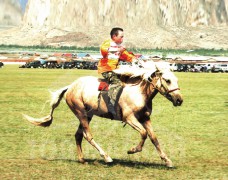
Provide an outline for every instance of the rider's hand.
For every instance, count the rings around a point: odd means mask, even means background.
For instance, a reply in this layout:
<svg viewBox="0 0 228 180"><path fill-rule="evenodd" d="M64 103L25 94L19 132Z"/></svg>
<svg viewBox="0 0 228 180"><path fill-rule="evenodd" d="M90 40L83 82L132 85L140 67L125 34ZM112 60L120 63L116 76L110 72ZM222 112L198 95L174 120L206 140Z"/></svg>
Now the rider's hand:
<svg viewBox="0 0 228 180"><path fill-rule="evenodd" d="M119 49L120 54L127 49L123 46L120 46Z"/></svg>
<svg viewBox="0 0 228 180"><path fill-rule="evenodd" d="M138 60L139 59L133 58L131 64L132 62L132 66L138 66Z"/></svg>

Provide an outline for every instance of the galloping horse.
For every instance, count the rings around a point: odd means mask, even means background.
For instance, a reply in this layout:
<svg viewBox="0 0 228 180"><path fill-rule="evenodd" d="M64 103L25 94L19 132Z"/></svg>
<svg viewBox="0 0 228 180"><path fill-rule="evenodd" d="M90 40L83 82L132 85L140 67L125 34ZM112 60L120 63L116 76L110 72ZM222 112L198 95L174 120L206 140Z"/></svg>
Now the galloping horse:
<svg viewBox="0 0 228 180"><path fill-rule="evenodd" d="M161 158L165 163L167 167L172 167L172 162L162 150L156 137L151 125L150 116L152 112L152 101L158 92L172 102L174 106L181 106L183 99L179 89L176 76L167 68L165 68L158 64L152 63L144 63L144 68L124 68L116 69L115 71L120 77L123 84L123 88L118 100L117 106L118 114L114 119L121 121L129 125L140 133L141 137L139 144L128 151L128 155L142 151L143 146L145 141L148 136L156 148ZM55 109L59 104L62 98L64 97L69 107L79 120L80 124L76 132L75 137L79 161L84 164L85 160L82 151L81 145L83 137L93 146L96 148L107 163L112 162L111 158L95 141L91 133L89 124L92 119L93 115L108 118L112 118L112 115L108 111L105 98L98 89L100 83L100 79L92 76L86 76L78 79L70 85L63 88L52 93L51 108L50 114L47 116L39 119L24 115L27 120L36 125L45 127L51 125L53 118L53 113Z"/></svg>

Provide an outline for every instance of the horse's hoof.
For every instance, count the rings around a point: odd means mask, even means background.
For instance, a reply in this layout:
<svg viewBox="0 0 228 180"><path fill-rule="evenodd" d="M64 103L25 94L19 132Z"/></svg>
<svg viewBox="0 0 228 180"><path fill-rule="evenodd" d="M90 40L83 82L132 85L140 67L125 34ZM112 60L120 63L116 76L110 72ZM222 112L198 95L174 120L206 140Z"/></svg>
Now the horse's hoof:
<svg viewBox="0 0 228 180"><path fill-rule="evenodd" d="M103 157L105 162L108 163L112 163L113 161L111 157L107 155L101 155L101 157Z"/></svg>
<svg viewBox="0 0 228 180"><path fill-rule="evenodd" d="M79 162L83 164L86 164L86 162L84 158L80 159L79 158Z"/></svg>
<svg viewBox="0 0 228 180"><path fill-rule="evenodd" d="M127 151L127 154L133 154L139 152L143 151L141 150L143 149L135 148L130 149L132 150Z"/></svg>
<svg viewBox="0 0 228 180"><path fill-rule="evenodd" d="M137 149L133 148L129 150L128 149L127 154L132 154L136 153L136 150Z"/></svg>
<svg viewBox="0 0 228 180"><path fill-rule="evenodd" d="M131 150L127 151L127 154L134 154L135 152Z"/></svg>
<svg viewBox="0 0 228 180"><path fill-rule="evenodd" d="M108 163L112 163L113 162L112 158L108 156L109 157L105 158L105 162Z"/></svg>
<svg viewBox="0 0 228 180"><path fill-rule="evenodd" d="M174 167L172 163L172 161L167 161L166 163L166 167L171 168L173 168Z"/></svg>

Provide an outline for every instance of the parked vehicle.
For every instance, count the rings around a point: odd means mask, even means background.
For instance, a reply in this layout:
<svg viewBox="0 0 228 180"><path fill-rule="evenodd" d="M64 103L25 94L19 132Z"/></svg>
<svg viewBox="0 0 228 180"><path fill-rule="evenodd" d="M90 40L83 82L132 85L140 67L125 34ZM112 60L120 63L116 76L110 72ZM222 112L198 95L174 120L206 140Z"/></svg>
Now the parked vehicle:
<svg viewBox="0 0 228 180"><path fill-rule="evenodd" d="M211 72L217 73L215 72L228 72L228 64L216 64L212 67Z"/></svg>
<svg viewBox="0 0 228 180"><path fill-rule="evenodd" d="M195 64L192 64L188 65L188 72L200 72L200 70L199 69L195 67Z"/></svg>
<svg viewBox="0 0 228 180"><path fill-rule="evenodd" d="M46 65L46 61L44 60L36 60L38 61L27 62L24 64L18 67L21 68L45 68Z"/></svg>
<svg viewBox="0 0 228 180"><path fill-rule="evenodd" d="M0 62L0 67L1 69L4 65L4 63L2 62Z"/></svg>
<svg viewBox="0 0 228 180"><path fill-rule="evenodd" d="M178 67L176 63L171 63L169 64L170 66L171 71L177 71L178 69Z"/></svg>
<svg viewBox="0 0 228 180"><path fill-rule="evenodd" d="M198 71L203 72L210 72L212 67L212 64L208 63L202 63L204 64L201 63L199 64L195 64L195 67Z"/></svg>
<svg viewBox="0 0 228 180"><path fill-rule="evenodd" d="M74 61L75 63L75 68L80 69L84 68L83 67L83 61L76 60Z"/></svg>
<svg viewBox="0 0 228 180"><path fill-rule="evenodd" d="M228 64L220 64L220 66L223 72L228 72Z"/></svg>
<svg viewBox="0 0 228 180"><path fill-rule="evenodd" d="M40 68L41 66L41 62L39 61L31 61L33 62L27 63L25 67L28 68Z"/></svg>
<svg viewBox="0 0 228 180"><path fill-rule="evenodd" d="M57 61L49 60L50 61L45 61L45 63L41 65L42 68L46 68L51 69L58 68L58 62Z"/></svg>
<svg viewBox="0 0 228 180"><path fill-rule="evenodd" d="M90 62L89 69L92 70L97 70L97 67L98 63L96 62Z"/></svg>
<svg viewBox="0 0 228 180"><path fill-rule="evenodd" d="M62 63L61 64L61 68L64 69L71 69L75 68L75 62L64 62Z"/></svg>
<svg viewBox="0 0 228 180"><path fill-rule="evenodd" d="M189 65L185 64L177 64L177 72L188 72L190 67Z"/></svg>
<svg viewBox="0 0 228 180"><path fill-rule="evenodd" d="M24 64L19 66L19 68L26 68L29 63L27 62Z"/></svg>

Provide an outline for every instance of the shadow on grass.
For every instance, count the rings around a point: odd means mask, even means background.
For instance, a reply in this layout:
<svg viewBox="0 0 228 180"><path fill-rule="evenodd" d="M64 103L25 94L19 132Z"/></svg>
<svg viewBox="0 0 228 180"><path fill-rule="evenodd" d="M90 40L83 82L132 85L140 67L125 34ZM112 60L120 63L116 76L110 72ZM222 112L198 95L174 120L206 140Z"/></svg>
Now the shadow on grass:
<svg viewBox="0 0 228 180"><path fill-rule="evenodd" d="M160 169L174 170L178 168L176 167L169 168L164 164L153 163L147 162L143 162L127 160L117 159L113 159L113 162L111 163L105 163L104 160L90 159L85 159L86 162L83 164L76 160L62 159L53 159L48 161L61 161L71 163L78 163L84 165L96 166L111 167L117 166L128 167L139 169L149 168ZM47 158L46 160L48 160Z"/></svg>

